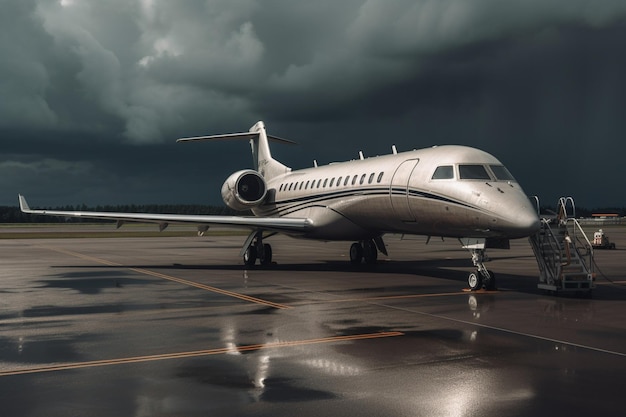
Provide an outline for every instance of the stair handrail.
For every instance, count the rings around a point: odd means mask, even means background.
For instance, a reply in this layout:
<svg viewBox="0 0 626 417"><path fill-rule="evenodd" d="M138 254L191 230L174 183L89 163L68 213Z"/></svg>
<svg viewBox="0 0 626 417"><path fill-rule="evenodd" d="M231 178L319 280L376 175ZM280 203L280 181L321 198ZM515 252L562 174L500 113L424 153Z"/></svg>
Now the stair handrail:
<svg viewBox="0 0 626 417"><path fill-rule="evenodd" d="M570 218L576 218L576 210L574 201L573 197L569 196L567 197L560 197L558 201L557 207L557 211L560 218L561 212L561 208L563 211L563 218L559 220L566 220ZM572 210L572 215L570 216L567 211L568 202L570 203Z"/></svg>
<svg viewBox="0 0 626 417"><path fill-rule="evenodd" d="M562 268L560 257L557 259L556 254L560 254L561 250L561 245L557 239L550 225L550 220L543 218L541 220L541 227L547 232L543 234L543 240L536 243L536 245L531 239L532 246L536 253L536 257L544 267L545 278L550 284L559 279ZM549 257L545 257L545 251L542 247L542 243L547 243L553 256ZM540 236L539 234L535 236Z"/></svg>
<svg viewBox="0 0 626 417"><path fill-rule="evenodd" d="M540 205L540 201L538 196L536 195L532 195L534 196L530 196L530 198L535 200L536 208L538 216L539 215L541 215L540 210L541 212Z"/></svg>
<svg viewBox="0 0 626 417"><path fill-rule="evenodd" d="M593 273L593 246L581 226L579 222L574 218L569 218L566 222L572 224L572 234L575 242L574 247L579 258L582 259L587 273ZM581 254L578 247L577 242L584 248L586 252L585 254Z"/></svg>

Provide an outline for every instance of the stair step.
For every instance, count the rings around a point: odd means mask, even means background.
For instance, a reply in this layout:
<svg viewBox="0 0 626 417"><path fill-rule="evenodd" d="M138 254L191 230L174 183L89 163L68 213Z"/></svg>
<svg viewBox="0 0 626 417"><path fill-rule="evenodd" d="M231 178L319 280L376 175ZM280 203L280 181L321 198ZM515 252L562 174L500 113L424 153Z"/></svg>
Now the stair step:
<svg viewBox="0 0 626 417"><path fill-rule="evenodd" d="M584 281L588 281L588 277L587 273L582 273L578 272L580 273L564 273L562 274L563 278L564 281L573 282Z"/></svg>

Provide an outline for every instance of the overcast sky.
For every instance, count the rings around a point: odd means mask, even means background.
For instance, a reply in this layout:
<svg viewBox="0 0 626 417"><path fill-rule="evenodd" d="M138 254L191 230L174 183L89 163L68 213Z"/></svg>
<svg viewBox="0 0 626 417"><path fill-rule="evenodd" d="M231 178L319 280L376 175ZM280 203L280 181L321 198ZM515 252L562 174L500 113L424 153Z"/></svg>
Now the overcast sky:
<svg viewBox="0 0 626 417"><path fill-rule="evenodd" d="M541 195L543 203L552 204L559 195L573 195L580 207L626 206L626 1L618 0L320 0L314 2L279 0L0 0L0 205L17 205L17 192L25 194L33 207L71 204L168 203L222 204L219 192L223 180L235 170L251 167L250 147L244 142L174 144L177 137L245 131L258 120L265 120L269 133L298 141L299 146L273 145L274 157L295 168L355 158L360 149L367 156L389 153L392 143L402 150L445 144L464 144L490 152L508 166L529 195Z"/></svg>

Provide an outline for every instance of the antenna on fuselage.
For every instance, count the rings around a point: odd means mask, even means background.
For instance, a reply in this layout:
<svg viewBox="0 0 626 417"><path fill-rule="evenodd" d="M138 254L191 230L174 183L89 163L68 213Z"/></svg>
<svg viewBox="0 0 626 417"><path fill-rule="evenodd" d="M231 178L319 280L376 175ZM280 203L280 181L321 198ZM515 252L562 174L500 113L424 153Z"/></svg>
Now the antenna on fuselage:
<svg viewBox="0 0 626 417"><path fill-rule="evenodd" d="M392 153L395 155L397 155L397 149L395 145L392 145Z"/></svg>
<svg viewBox="0 0 626 417"><path fill-rule="evenodd" d="M314 167L317 168L318 166L317 160L314 159L313 164L314 162Z"/></svg>
<svg viewBox="0 0 626 417"><path fill-rule="evenodd" d="M359 151L359 156L360 160L364 160L364 156L362 151Z"/></svg>

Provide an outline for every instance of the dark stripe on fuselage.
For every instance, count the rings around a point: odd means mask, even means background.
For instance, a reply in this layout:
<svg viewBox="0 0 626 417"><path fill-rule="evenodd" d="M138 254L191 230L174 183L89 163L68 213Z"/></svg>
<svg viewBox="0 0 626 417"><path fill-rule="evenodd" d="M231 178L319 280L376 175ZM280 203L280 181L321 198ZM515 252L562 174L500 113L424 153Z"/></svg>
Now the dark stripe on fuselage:
<svg viewBox="0 0 626 417"><path fill-rule="evenodd" d="M330 201L340 198L363 196L386 196L407 197L407 189L399 187L392 188L390 193L389 187L375 187L371 188L363 188L337 191L321 194L315 194L284 200L278 200L273 203L276 207L272 210L263 212L265 216L282 216L312 205L323 203L330 203ZM436 200L442 202L456 205L479 211L485 211L477 207L470 205L462 201L454 200L447 197L430 193L415 189L408 189L408 196L412 197ZM264 206L259 207L263 210Z"/></svg>

